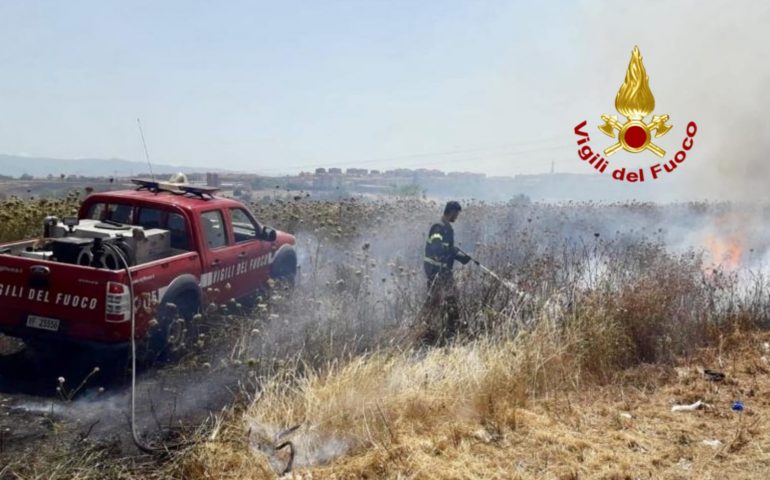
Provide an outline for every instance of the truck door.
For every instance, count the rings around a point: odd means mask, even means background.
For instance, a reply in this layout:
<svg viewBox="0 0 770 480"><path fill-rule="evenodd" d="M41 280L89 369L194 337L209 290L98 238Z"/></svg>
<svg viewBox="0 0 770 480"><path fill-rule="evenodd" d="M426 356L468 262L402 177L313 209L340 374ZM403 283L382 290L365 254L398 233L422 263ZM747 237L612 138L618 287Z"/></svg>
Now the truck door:
<svg viewBox="0 0 770 480"><path fill-rule="evenodd" d="M235 244L239 247L238 254L242 260L239 264L239 279L249 286L247 293L252 292L267 281L269 277L271 250L271 243L259 239L262 228L259 224L245 208L234 207L229 209L233 237Z"/></svg>
<svg viewBox="0 0 770 480"><path fill-rule="evenodd" d="M237 282L236 273L238 263L244 258L241 254L242 249L239 245L235 245L229 237L229 233L223 212L219 209L201 212L200 217L201 238L203 242L202 248L209 250L205 254L206 261L201 279L201 286L207 293L208 299L221 303L225 302L232 298L236 298L245 294L247 290L243 282Z"/></svg>

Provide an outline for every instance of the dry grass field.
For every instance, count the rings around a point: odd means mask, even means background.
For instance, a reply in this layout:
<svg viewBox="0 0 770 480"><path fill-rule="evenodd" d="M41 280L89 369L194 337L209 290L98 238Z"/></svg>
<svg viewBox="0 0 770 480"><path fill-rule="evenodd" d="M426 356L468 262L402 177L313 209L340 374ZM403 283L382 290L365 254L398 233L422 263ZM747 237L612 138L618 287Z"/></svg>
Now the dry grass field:
<svg viewBox="0 0 770 480"><path fill-rule="evenodd" d="M768 424L770 389L767 336L736 333L726 338L720 348L703 349L684 361L665 366L647 365L629 369L609 384L582 382L567 349L526 339L498 344L482 342L433 351L421 358L409 355L361 357L336 369L302 379L297 386L287 387L285 379L277 379L231 428L229 442L210 442L195 449L179 464L179 478L275 478L269 461L258 462L254 452L270 452L265 458L279 464L287 458L269 451L275 434L286 425L302 424L292 437L298 450L296 473L288 478L505 478L704 479L763 479L770 466ZM722 383L704 380L703 368L719 366L727 376ZM672 404L691 404L699 399L709 405L694 412L671 412ZM746 406L744 412L732 412L731 404L741 398ZM300 466L328 459L332 454L340 457L304 469Z"/></svg>
<svg viewBox="0 0 770 480"><path fill-rule="evenodd" d="M770 296L764 272L765 244L762 207L702 203L659 206L644 204L488 204L468 201L455 230L464 249L514 283L524 297L513 293L470 265L457 271L463 330L452 344L438 348L412 342L426 288L420 264L425 232L440 210L436 203L414 200L316 202L290 199L252 206L261 221L297 234L302 272L295 292L276 291L250 311L235 303L205 313L213 346L191 348L171 371L190 369L204 372L200 382L228 371L241 375L239 399L196 429L186 431L158 455L133 455L100 438L72 441L84 427L54 422L48 434L28 444L8 433L0 441L0 479L112 478L257 479L284 477L322 479L386 478L657 479L763 478L770 469L768 418L770 411L770 337L767 333ZM0 206L15 219L14 209L28 208L27 221L4 235L29 234L45 208L16 202ZM672 407L700 401L706 404L695 411L672 411ZM706 368L725 376L714 382L703 375ZM74 196L59 207L67 210L78 202ZM744 403L743 412L731 410L736 399ZM98 414L102 404L93 401L87 407Z"/></svg>

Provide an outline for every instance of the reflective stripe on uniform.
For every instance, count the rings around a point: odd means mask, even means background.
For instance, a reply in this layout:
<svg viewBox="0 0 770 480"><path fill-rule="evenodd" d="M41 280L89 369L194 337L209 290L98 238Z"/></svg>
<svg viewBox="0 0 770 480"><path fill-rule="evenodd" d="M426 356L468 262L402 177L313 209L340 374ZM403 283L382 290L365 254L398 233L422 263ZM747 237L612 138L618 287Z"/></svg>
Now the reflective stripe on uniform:
<svg viewBox="0 0 770 480"><path fill-rule="evenodd" d="M424 256L424 262L429 264L443 268L447 266L443 263L426 256L425 258Z"/></svg>
<svg viewBox="0 0 770 480"><path fill-rule="evenodd" d="M429 237L428 241L431 242L436 239L443 240L443 236L437 232Z"/></svg>

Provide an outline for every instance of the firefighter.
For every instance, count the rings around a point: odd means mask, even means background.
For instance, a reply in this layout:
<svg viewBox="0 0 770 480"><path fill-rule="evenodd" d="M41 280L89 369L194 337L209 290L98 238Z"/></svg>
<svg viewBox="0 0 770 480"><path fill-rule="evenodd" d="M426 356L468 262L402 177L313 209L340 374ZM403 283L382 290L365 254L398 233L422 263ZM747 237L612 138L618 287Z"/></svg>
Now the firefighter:
<svg viewBox="0 0 770 480"><path fill-rule="evenodd" d="M426 340L435 341L436 337L443 341L449 339L457 332L459 316L457 293L452 272L453 265L456 260L463 264L467 264L471 259L454 246L454 232L451 224L456 221L461 210L460 204L456 201L449 201L446 205L440 222L433 224L429 231L425 247L424 268L427 278L428 293L425 305L427 316L424 320L427 324ZM438 329L434 324L438 316Z"/></svg>

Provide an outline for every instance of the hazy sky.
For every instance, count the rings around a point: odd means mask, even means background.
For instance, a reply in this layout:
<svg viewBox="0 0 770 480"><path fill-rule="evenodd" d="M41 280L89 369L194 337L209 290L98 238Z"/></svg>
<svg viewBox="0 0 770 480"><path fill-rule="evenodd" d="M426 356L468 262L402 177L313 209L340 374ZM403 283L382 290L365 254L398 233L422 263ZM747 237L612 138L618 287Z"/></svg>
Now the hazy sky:
<svg viewBox="0 0 770 480"><path fill-rule="evenodd" d="M61 157L115 157L144 160L135 118L141 117L151 156L155 162L194 166L209 166L274 174L323 166L422 167L510 174L548 171L553 160L558 171L586 172L575 153L573 125L587 118L598 146L605 148L611 141L596 131L601 113L614 113L614 100L634 45L640 46L659 113L670 113L674 129L657 143L674 153L689 119L700 121L694 170L714 172L718 167L717 150L723 156L759 140L734 141L746 129L765 138L766 87L770 16L765 2L639 2L373 1L75 1L41 1L0 2L0 153Z"/></svg>

